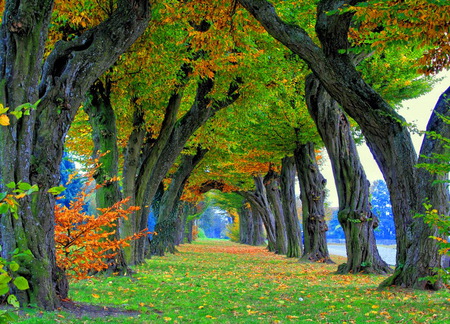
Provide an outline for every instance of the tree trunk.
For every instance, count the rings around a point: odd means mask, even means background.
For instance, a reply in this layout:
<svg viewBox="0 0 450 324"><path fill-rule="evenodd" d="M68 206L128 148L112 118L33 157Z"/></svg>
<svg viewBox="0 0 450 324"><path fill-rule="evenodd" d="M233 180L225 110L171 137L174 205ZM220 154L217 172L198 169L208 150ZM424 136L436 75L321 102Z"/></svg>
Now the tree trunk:
<svg viewBox="0 0 450 324"><path fill-rule="evenodd" d="M300 224L297 213L295 191L295 161L294 157L286 157L282 159L281 180L281 190L282 202L286 224L288 245L287 248L287 257L296 258L301 257L303 252L302 250L301 233Z"/></svg>
<svg viewBox="0 0 450 324"><path fill-rule="evenodd" d="M93 130L92 135L94 146L93 158L98 160L98 166L94 177L96 182L102 186L96 190L95 195L97 208L109 208L122 199L120 187L118 179L119 161L119 151L117 145L117 131L115 114L110 101L111 87L110 78L106 77L105 85L98 79L90 89L88 99L83 107L89 116L89 122ZM110 251L117 253L114 257L106 261L109 265L107 272L125 273L128 269L123 256L123 249L116 251ZM120 239L119 231L115 230L115 234L109 239ZM116 221L116 230L120 221Z"/></svg>
<svg viewBox="0 0 450 324"><path fill-rule="evenodd" d="M239 225L240 243L242 244L246 244L251 245L252 241L253 231L253 221L250 207L246 201L244 200L242 206L239 211Z"/></svg>
<svg viewBox="0 0 450 324"><path fill-rule="evenodd" d="M408 246L405 264L398 265L393 275L382 283L382 287L393 285L431 290L437 290L442 288L444 283L439 279L434 283L428 280L421 279L424 275L434 276L438 273L434 270L441 267L441 256L438 251L439 247L431 236L439 237L437 229L424 223L422 218L416 218L407 229L406 243ZM450 139L450 127L448 127L448 119L450 115L450 86L440 97L435 107L427 127L427 132L423 141L420 152L419 164L426 163L443 163L433 155L449 156L450 148L447 143L439 138ZM425 202L437 210L439 215L450 215L449 203L450 199L448 188L448 174L433 174L424 168L419 168L417 177L418 181L419 202ZM425 214L425 208L422 203L417 209L420 214ZM434 195L426 196L433 191Z"/></svg>
<svg viewBox="0 0 450 324"><path fill-rule="evenodd" d="M345 115L340 109L336 101L330 97L317 78L311 75L307 77L305 93L308 109L316 125L320 135L325 145L332 165L339 201L338 219L344 231L347 251L347 262L339 266L338 273L375 273L384 274L393 272L388 264L381 259L376 244L374 230L378 225L378 218L372 213L369 201L369 189L370 185L359 159L358 153L351 132L349 123Z"/></svg>
<svg viewBox="0 0 450 324"><path fill-rule="evenodd" d="M372 88L364 81L354 65L353 54L342 51L350 48L348 33L354 12L332 15L328 13L348 4L349 1L323 0L318 3L316 31L322 46L317 46L303 28L283 22L277 15L272 5L267 0L238 0L242 5L256 17L270 34L306 61L327 91L360 126L369 147L383 175L390 192L397 237L397 261L396 270L393 277L384 283L413 288L437 289L440 285L433 285L427 281L419 279L434 273L431 268L439 257L436 253L436 247L430 249L428 253L421 253L421 246L435 245L424 234L429 228L420 220L414 219L414 215L422 209L422 203L426 197L436 198L437 205L433 207L439 210L447 210L449 202L445 198L442 191L437 186L422 186L421 172L416 169L417 155L404 119ZM436 130L439 133L447 133L450 125L440 124ZM429 137L425 137L423 145L428 146L427 142L433 141ZM352 1L352 6L363 1ZM414 258L419 254L424 257L420 259ZM416 241L411 244L411 237Z"/></svg>
<svg viewBox="0 0 450 324"><path fill-rule="evenodd" d="M271 169L264 178L264 182L266 189L267 196L273 212L275 220L276 246L276 253L278 254L287 255L287 234L284 211L282 205L280 187L280 176Z"/></svg>
<svg viewBox="0 0 450 324"><path fill-rule="evenodd" d="M152 254L162 256L167 252L174 253L175 249L174 239L176 234L177 211L178 203L187 180L189 176L197 165L201 161L208 150L198 147L195 155L183 155L179 167L171 179L171 181L167 189L162 196L159 207L159 213L156 224L155 229L157 233L153 238L151 244L151 250Z"/></svg>
<svg viewBox="0 0 450 324"><path fill-rule="evenodd" d="M310 142L306 144L298 145L294 153L301 193L301 197L303 213L303 221L304 251L302 259L317 262L333 263L329 255L326 238L326 232L328 229L325 219L325 210L324 206L325 196L325 189L326 181L320 172L317 163L313 143Z"/></svg>
<svg viewBox="0 0 450 324"><path fill-rule="evenodd" d="M131 105L134 109L133 114L133 119L132 130L128 138L126 147L124 150L124 162L122 176L123 196L130 199L128 205L131 206L136 205L135 195L137 175L140 165L140 155L143 145L146 133L143 107L137 103L137 98L133 98ZM132 235L138 231L138 227L136 223L136 212L129 216L128 221L121 221L120 224L119 231L122 238ZM135 259L136 241L132 240L129 247L125 247L123 250L125 260L129 263L130 261Z"/></svg>
<svg viewBox="0 0 450 324"><path fill-rule="evenodd" d="M252 233L251 239L249 244L253 246L260 246L264 244L265 244L264 225L264 224L263 220L259 211L253 207L251 207L251 210L250 215L252 219L252 228L251 235Z"/></svg>
<svg viewBox="0 0 450 324"><path fill-rule="evenodd" d="M47 190L59 185L59 167L61 160L65 136L80 104L83 100L88 89L99 76L115 62L118 57L127 49L146 28L150 17L148 1L138 0L131 2L123 0L118 2L118 8L111 18L74 39L66 42L61 41L57 43L42 67L43 58L53 4L52 0L36 1L27 1L7 0L0 32L0 101L4 106L13 109L24 103L34 103L40 99L37 109L32 109L29 116L24 116L18 120L11 116L11 126L0 128L1 170L0 175L4 183L21 181L39 185L39 193L27 198L20 200L20 218L16 220L5 214L2 219L3 255L8 258L16 247L22 250L30 250L34 257L30 262L24 261L21 270L30 283L30 289L26 291L26 299L23 304L32 303L51 311L60 305L58 296L65 298L67 294L67 286L62 273L56 266L55 257L54 228L54 211L55 199Z"/></svg>
<svg viewBox="0 0 450 324"><path fill-rule="evenodd" d="M268 250L272 252L276 252L276 239L275 218L274 216L267 198L266 190L261 176L255 176L254 179L255 187L255 191L251 192L250 191L242 192L238 192L250 203L252 210L252 214L256 218L258 214L262 220L265 229L268 242ZM255 231L253 235L258 235ZM255 218L253 219L255 222Z"/></svg>

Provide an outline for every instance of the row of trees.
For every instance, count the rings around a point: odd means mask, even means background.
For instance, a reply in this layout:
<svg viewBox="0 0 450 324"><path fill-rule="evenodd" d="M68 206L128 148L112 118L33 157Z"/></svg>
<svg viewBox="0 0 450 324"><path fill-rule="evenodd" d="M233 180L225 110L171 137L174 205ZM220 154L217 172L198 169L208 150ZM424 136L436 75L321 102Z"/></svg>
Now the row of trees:
<svg viewBox="0 0 450 324"><path fill-rule="evenodd" d="M447 149L434 138L426 135L419 160L411 143L407 125L393 107L401 100L421 93L430 84L411 68L418 58L429 57L434 72L446 67L445 52L428 50L448 36L444 33L414 33L421 27L414 15L446 12L449 6L438 2L425 7L426 1L414 1L412 11L399 1L357 1L322 0L315 3L276 2L278 12L266 0L241 0L231 3L198 0L186 2L158 1L151 8L146 0L86 1L82 6L64 1L29 1L7 0L4 5L0 37L0 101L12 111L24 103L37 103L37 108L17 120L11 115L10 124L0 128L1 192L6 191L5 183L21 181L39 186L39 192L21 199L18 220L6 213L2 217L2 244L4 257L17 248L32 251L33 260L23 260L21 271L30 283L27 300L49 310L59 306L58 296L67 296L64 274L57 268L55 260L54 221L55 198L49 189L59 184L59 169L64 146L80 155L96 155L102 164L94 178L104 186L96 193L97 207L106 208L128 196L128 205L141 207L121 224L120 236L127 237L146 228L150 208L156 217L155 236L136 240L118 256L114 266L120 269L143 262L147 251L160 255L173 250L185 214L194 214L191 203L211 188L238 192L251 206L240 214L242 240L260 241L263 223L271 250L297 257L301 249L293 204L293 176L296 168L301 188L305 241L303 256L310 260L327 260L323 203L325 180L320 174L316 156L318 148L325 147L331 159L339 196L339 220L346 236L348 261L340 272L359 272L369 265L373 272L387 272L387 266L377 254L373 231L378 220L369 207L369 185L356 153L352 122L356 123L380 166L390 192L397 233L397 265L395 273L385 284L436 290L442 284L419 279L434 273L431 269L439 266L438 246L428 237L437 233L413 215L422 211L425 197L441 213L448 213L448 193L444 185L430 185L442 177L414 167L417 162L427 162L431 153L444 153ZM442 96L427 128L448 137L449 127L437 117L448 114L448 103ZM405 31L422 49L408 48L396 37ZM395 24L399 13L406 14L415 24ZM434 23L432 18L419 21ZM93 145L87 141L92 133Z"/></svg>

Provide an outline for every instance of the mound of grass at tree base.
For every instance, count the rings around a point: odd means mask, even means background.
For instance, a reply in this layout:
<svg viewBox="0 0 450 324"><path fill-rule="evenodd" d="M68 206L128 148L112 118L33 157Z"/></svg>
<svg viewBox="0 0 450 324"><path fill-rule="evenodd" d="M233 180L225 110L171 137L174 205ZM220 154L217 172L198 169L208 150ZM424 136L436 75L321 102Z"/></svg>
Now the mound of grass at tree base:
<svg viewBox="0 0 450 324"><path fill-rule="evenodd" d="M178 254L151 258L145 265L136 267L133 277L120 277L98 278L72 283L70 298L76 303L88 303L90 307L98 305L106 311L98 313L75 309L50 313L28 310L21 317L21 323L223 323L450 323L450 291L429 292L395 289L377 291L377 286L386 277L370 275L337 275L333 273L339 263L345 262L345 258L334 257L335 265L300 263L295 259L290 259L267 252L264 247L253 247L222 240L203 239L193 244L180 245Z"/></svg>

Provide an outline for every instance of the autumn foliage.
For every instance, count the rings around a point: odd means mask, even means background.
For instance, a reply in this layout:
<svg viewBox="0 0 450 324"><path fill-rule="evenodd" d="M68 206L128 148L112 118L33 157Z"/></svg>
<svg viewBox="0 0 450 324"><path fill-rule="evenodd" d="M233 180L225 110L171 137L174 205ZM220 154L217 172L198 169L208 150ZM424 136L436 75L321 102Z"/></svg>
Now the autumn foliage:
<svg viewBox="0 0 450 324"><path fill-rule="evenodd" d="M147 231L146 229L129 237L122 239L117 239L115 235L118 220L127 218L132 213L139 209L139 207L133 206L126 208L129 198L124 199L107 208L98 208L98 215L89 215L83 210L91 190L84 189L71 203L69 207L61 205L56 205L55 210L55 231L56 253L57 264L61 269L65 270L68 276L75 279L82 279L88 277L90 273L101 271L108 268L108 260L114 258L120 248L128 246L130 241L146 235ZM85 188L89 188L89 184Z"/></svg>

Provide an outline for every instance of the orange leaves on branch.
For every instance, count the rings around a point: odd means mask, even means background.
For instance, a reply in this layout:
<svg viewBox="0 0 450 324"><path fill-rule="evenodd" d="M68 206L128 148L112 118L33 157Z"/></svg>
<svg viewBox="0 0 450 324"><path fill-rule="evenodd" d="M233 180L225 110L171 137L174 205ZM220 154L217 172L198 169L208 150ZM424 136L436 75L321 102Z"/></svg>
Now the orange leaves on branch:
<svg viewBox="0 0 450 324"><path fill-rule="evenodd" d="M87 214L84 210L87 198L91 192L90 190L83 190L71 204L69 208L62 205L56 205L55 210L55 231L56 253L57 264L61 269L65 270L68 276L77 279L87 278L90 273L104 270L108 268L108 260L114 257L122 247L128 246L130 241L140 238L148 233L146 229L131 236L121 239L116 238L117 222L121 219L127 219L128 215L138 210L140 207L132 206L125 208L130 198L124 199L107 208L99 208L97 216ZM91 182L85 187L88 188Z"/></svg>

